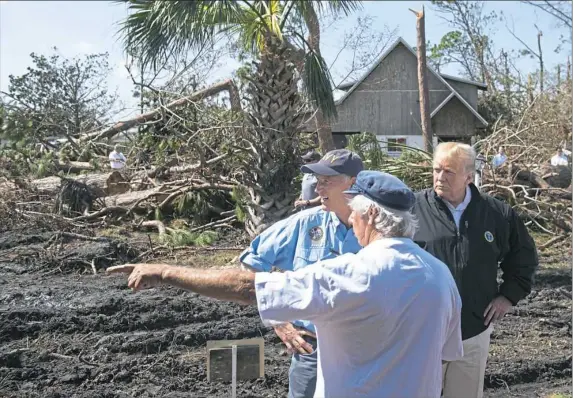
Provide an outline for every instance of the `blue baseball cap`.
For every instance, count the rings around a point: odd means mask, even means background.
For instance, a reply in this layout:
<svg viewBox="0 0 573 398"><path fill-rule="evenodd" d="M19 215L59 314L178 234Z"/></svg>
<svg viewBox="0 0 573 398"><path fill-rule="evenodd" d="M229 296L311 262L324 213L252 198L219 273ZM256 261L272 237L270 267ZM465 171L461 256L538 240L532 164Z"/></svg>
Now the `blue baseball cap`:
<svg viewBox="0 0 573 398"><path fill-rule="evenodd" d="M375 202L388 208L400 211L407 211L411 210L415 203L415 196L412 190L406 184L396 177L387 173L376 171L367 170L359 173L354 184L347 190L343 192L346 194L359 195L364 195Z"/></svg>
<svg viewBox="0 0 573 398"><path fill-rule="evenodd" d="M346 175L352 177L356 177L364 168L361 158L354 152L344 149L338 149L327 152L317 163L313 163L302 166L300 170L304 173L311 173L325 176Z"/></svg>

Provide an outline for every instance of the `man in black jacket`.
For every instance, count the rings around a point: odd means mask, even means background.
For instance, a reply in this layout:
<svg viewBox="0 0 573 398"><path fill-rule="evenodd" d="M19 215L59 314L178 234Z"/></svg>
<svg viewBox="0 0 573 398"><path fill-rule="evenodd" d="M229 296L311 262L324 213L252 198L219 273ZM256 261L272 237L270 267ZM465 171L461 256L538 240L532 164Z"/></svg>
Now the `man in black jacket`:
<svg viewBox="0 0 573 398"><path fill-rule="evenodd" d="M414 211L419 221L419 227L414 239L423 248L448 265L453 275L462 299L461 324L464 356L462 360L446 363L443 367L443 398L481 398L483 394L483 384L492 324L500 320L511 307L530 293L534 272L538 264L536 247L524 224L509 205L479 192L473 183L476 153L469 145L452 142L439 144L434 153L433 170L433 188L418 193ZM498 287L497 278L498 264L501 268L503 283Z"/></svg>

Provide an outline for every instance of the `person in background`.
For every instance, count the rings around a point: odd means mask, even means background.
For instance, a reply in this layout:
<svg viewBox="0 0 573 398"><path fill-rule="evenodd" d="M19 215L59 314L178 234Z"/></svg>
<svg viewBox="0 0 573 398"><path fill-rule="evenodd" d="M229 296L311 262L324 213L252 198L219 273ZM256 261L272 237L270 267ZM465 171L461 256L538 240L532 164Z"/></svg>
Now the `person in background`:
<svg viewBox="0 0 573 398"><path fill-rule="evenodd" d="M500 146L497 154L493 157L492 164L493 168L495 169L500 167L506 162L507 158L503 146Z"/></svg>
<svg viewBox="0 0 573 398"><path fill-rule="evenodd" d="M568 158L565 156L561 147L557 147L556 154L551 158L550 162L552 166L568 166Z"/></svg>
<svg viewBox="0 0 573 398"><path fill-rule="evenodd" d="M321 199L316 191L317 177L312 173L303 173L301 194L295 202L294 206L297 208L305 209L316 206L321 205ZM315 151L310 151L302 156L303 163L307 164L315 162L320 159L320 155Z"/></svg>
<svg viewBox="0 0 573 398"><path fill-rule="evenodd" d="M267 326L302 318L314 321L319 344L317 386L313 396L323 398L360 397L383 398L438 398L441 390L441 365L443 360L454 360L463 356L460 323L461 300L454 281L446 265L417 246L411 239L417 226L411 210L415 200L413 192L400 180L388 174L374 171L366 171L359 174L355 184L346 193L353 196L349 220L363 249L355 254L350 253L284 273L252 272L236 269L217 270L180 267L164 264L128 264L108 268L107 273L123 273L128 275L128 287L139 290L167 284L221 300L257 305L261 319Z"/></svg>
<svg viewBox="0 0 573 398"><path fill-rule="evenodd" d="M539 262L535 244L517 213L509 205L480 192L472 183L476 154L470 145L453 142L439 144L434 151L433 168L433 187L416 194L416 205L413 210L419 221L419 228L414 237L415 241L428 252L447 264L455 280L462 299L461 325L464 355L462 359L450 362L443 366L444 377L443 398L481 398L483 394L484 376L493 324L500 321L511 308L530 293L534 274ZM502 283L498 286L497 280L498 266L502 269Z"/></svg>
<svg viewBox="0 0 573 398"><path fill-rule="evenodd" d="M109 157L110 165L112 169L121 169L125 167L126 163L126 158L123 153L122 154L119 150L119 145L116 144L112 152L110 152Z"/></svg>
<svg viewBox="0 0 573 398"><path fill-rule="evenodd" d="M256 272L268 272L275 268L281 271L297 271L320 260L330 259L345 253L356 253L361 249L349 222L351 209L343 192L354 183L359 172L363 170L363 162L357 154L345 149L329 151L318 162L306 164L300 168L303 173L314 175L317 180L316 189L321 205L304 210L274 224L253 240L248 248L239 256L243 268ZM308 320L294 320L296 321L273 325L276 333L293 355L289 372L289 398L310 398L314 396L317 379L317 343L314 325Z"/></svg>
<svg viewBox="0 0 573 398"><path fill-rule="evenodd" d="M474 185L479 189L480 189L483 176L483 172L487 161L485 157L481 154L478 154L476 158L476 170L474 178Z"/></svg>

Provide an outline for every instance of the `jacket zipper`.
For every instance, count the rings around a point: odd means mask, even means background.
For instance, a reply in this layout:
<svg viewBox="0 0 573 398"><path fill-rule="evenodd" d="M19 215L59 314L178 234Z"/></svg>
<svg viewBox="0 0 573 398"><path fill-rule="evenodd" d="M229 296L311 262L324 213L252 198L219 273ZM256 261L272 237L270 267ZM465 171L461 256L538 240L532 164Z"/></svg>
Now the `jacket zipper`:
<svg viewBox="0 0 573 398"><path fill-rule="evenodd" d="M449 208L444 204L447 216L453 224L454 229L456 234L455 255L455 261L454 268L456 272L456 277L461 289L462 281L463 257L462 242L462 238L460 228L456 224L455 219ZM460 218L460 227L462 224L464 214Z"/></svg>

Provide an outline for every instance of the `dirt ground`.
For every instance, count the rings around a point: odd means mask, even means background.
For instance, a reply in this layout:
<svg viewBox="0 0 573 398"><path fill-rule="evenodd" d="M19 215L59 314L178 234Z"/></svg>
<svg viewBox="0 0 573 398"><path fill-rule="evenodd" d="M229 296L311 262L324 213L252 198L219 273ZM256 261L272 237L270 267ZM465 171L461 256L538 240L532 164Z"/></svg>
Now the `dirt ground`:
<svg viewBox="0 0 573 398"><path fill-rule="evenodd" d="M106 266L133 260L143 249L126 245L113 239L96 241L75 238L71 235L55 238L52 232L39 232L29 236L11 231L0 235L0 397L110 397L230 397L230 385L226 383L207 383L206 378L205 342L209 340L249 338L263 336L265 340L265 378L238 384L238 397L286 397L289 360L273 332L261 324L256 308L224 303L201 298L194 294L170 288L162 288L135 293L127 289L124 277L102 275ZM487 397L530 397L571 396L571 288L570 249L543 256L534 291L497 326L492 335L491 353L485 381ZM219 266L227 264L239 252L213 251L198 253L179 253L177 261L197 266Z"/></svg>

